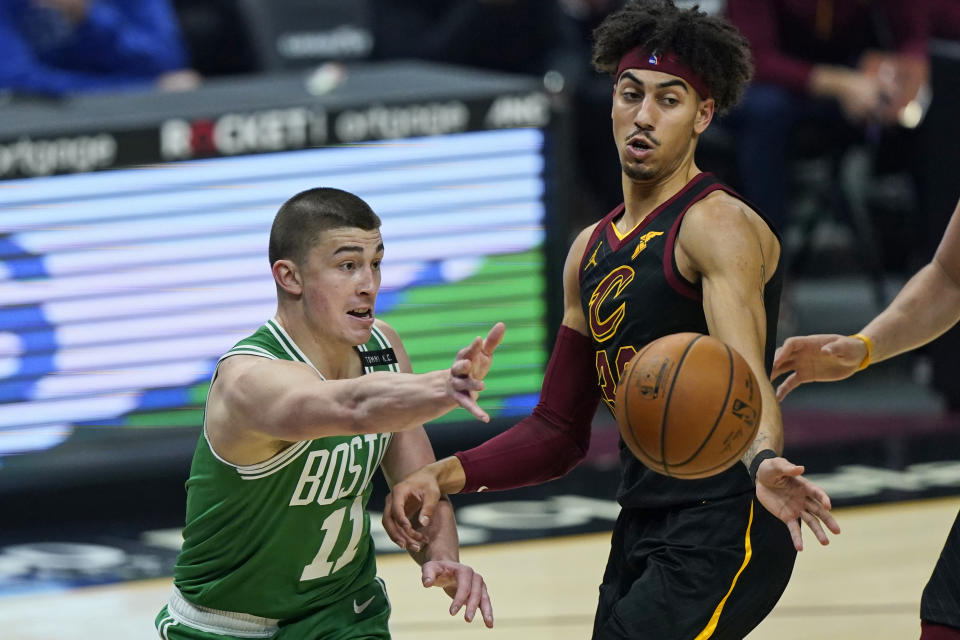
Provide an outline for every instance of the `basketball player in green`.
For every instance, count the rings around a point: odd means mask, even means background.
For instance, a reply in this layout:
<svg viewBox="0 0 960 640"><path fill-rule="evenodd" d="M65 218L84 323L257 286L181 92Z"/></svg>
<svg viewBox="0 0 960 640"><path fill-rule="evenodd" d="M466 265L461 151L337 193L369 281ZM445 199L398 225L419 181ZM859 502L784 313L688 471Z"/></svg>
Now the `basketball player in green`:
<svg viewBox="0 0 960 640"><path fill-rule="evenodd" d="M273 222L268 255L278 294L277 314L249 337L240 341L218 361L208 394L203 427L187 483L187 510L183 545L174 570L174 590L156 619L157 632L166 640L245 638L272 638L280 640L388 639L389 601L376 571L367 507L373 473L381 463L389 485L435 459L421 424L461 405L483 421L490 419L475 401L505 328L501 323L458 353L451 369L415 375L396 331L373 316L384 250L379 219L362 199L341 190L325 188L302 192L284 203ZM425 526L431 542L407 548L422 567L422 584L443 587L452 598L451 616L463 607L470 622L478 608L488 628L493 622L491 605L483 578L458 560L458 544L452 509L447 501Z"/></svg>

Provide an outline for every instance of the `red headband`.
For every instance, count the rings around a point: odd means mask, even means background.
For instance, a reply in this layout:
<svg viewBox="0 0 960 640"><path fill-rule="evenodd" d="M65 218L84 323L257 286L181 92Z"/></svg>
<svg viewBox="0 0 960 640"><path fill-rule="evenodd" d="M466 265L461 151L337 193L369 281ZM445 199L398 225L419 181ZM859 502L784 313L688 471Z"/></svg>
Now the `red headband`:
<svg viewBox="0 0 960 640"><path fill-rule="evenodd" d="M624 54L620 60L616 74L617 80L625 70L633 68L654 70L680 77L696 90L702 99L710 98L710 93L702 77L695 73L673 53L669 52L665 55L650 54L645 51L642 46L637 46Z"/></svg>

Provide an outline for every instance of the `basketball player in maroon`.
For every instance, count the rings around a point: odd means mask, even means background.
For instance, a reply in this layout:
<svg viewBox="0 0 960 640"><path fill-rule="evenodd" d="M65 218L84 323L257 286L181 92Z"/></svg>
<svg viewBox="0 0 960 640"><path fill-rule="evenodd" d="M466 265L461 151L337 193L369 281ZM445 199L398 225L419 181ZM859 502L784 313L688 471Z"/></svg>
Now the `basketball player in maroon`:
<svg viewBox="0 0 960 640"><path fill-rule="evenodd" d="M871 364L914 349L935 339L960 321L960 203L958 203L932 261L912 277L889 306L854 336L816 335L789 338L777 352L773 370L773 379L792 371L777 390L778 398L782 399L793 389L806 382L840 380L851 376ZM958 513L936 566L923 592L920 613L922 627L921 640L960 640L960 513Z"/></svg>
<svg viewBox="0 0 960 640"><path fill-rule="evenodd" d="M673 333L691 331L711 334L742 354L756 375L763 399L758 435L740 463L715 477L683 481L660 475L643 466L620 442L622 475L617 497L622 509L615 527L594 625L594 638L741 639L763 619L783 593L802 542L799 520L805 521L822 544L829 542L823 525L838 534L827 494L801 476L803 469L782 458L783 436L779 408L767 375L773 356L781 278L779 236L764 217L694 162L696 143L715 115L735 105L752 72L748 44L730 24L694 9L680 10L667 0L631 0L596 29L593 61L597 68L612 75L612 125L621 164L624 203L580 233L572 245L564 269L564 316L544 379L539 403L531 416L482 445L425 467L394 487L383 521L390 536L402 546L424 544L407 519L422 503L421 520L441 493L507 489L546 481L566 473L583 458L589 445L591 420L600 399L611 407L619 377L629 358L651 340Z"/></svg>

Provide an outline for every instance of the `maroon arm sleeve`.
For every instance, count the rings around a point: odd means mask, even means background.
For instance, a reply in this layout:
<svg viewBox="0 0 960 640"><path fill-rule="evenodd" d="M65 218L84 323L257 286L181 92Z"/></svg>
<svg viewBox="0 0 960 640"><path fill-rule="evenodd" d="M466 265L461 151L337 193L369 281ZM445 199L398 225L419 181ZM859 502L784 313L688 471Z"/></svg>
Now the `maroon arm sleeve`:
<svg viewBox="0 0 960 640"><path fill-rule="evenodd" d="M755 68L753 81L758 84L772 84L782 86L799 94L808 94L809 79L814 64L783 53L779 40L780 26L772 0L727 0L727 16L731 23L737 27L750 44Z"/></svg>
<svg viewBox="0 0 960 640"><path fill-rule="evenodd" d="M532 414L501 434L472 449L454 453L462 465L466 479L462 492L474 492L483 487L492 490L503 490L542 483L566 474L584 458L589 447L592 421L600 399L600 392L595 371L595 358L592 340L562 324L546 370L539 401Z"/></svg>

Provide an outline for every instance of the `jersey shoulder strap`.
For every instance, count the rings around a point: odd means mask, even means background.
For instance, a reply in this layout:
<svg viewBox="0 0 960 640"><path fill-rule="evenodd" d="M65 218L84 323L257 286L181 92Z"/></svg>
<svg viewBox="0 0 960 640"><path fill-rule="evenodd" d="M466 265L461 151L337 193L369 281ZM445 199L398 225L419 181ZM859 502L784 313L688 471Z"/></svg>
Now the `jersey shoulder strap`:
<svg viewBox="0 0 960 640"><path fill-rule="evenodd" d="M271 318L252 335L238 342L219 359L221 360L234 355L251 355L273 359L282 359L310 363L306 356L279 325ZM356 346L364 369L365 374L376 370L399 372L398 359L388 338L380 329L373 326L370 339L366 343Z"/></svg>
<svg viewBox="0 0 960 640"><path fill-rule="evenodd" d="M365 374L375 371L385 371L400 372L399 363L393 348L385 334L375 325L372 330L370 340L366 343L357 347Z"/></svg>
<svg viewBox="0 0 960 640"><path fill-rule="evenodd" d="M219 359L222 360L230 356L239 354L260 356L272 359L279 359L303 362L312 365L307 357L277 321L276 318L272 318L259 327L253 334L239 341Z"/></svg>

